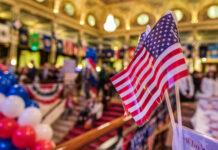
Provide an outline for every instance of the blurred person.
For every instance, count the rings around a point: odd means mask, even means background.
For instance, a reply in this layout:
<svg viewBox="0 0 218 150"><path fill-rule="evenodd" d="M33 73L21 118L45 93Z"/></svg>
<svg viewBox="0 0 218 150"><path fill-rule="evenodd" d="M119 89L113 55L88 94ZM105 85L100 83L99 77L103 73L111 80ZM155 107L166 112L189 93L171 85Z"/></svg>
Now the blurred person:
<svg viewBox="0 0 218 150"><path fill-rule="evenodd" d="M21 85L25 83L25 81L29 78L27 76L28 72L28 68L26 67L22 67L24 68L21 68L19 79L19 82L17 82Z"/></svg>
<svg viewBox="0 0 218 150"><path fill-rule="evenodd" d="M84 125L85 130L86 129L89 129L93 127L95 123L95 121L101 118L103 114L103 106L101 102L102 101L99 101L96 97L95 99L91 98L90 101L89 105L89 109L88 118Z"/></svg>
<svg viewBox="0 0 218 150"><path fill-rule="evenodd" d="M201 92L201 87L200 89L201 85L202 77L203 77L202 73L197 71L194 71L193 74L193 78L194 88L195 86L194 94L198 93L196 92Z"/></svg>
<svg viewBox="0 0 218 150"><path fill-rule="evenodd" d="M48 79L49 69L49 64L48 63L44 63L42 70L42 80L47 80Z"/></svg>
<svg viewBox="0 0 218 150"><path fill-rule="evenodd" d="M192 75L187 75L189 76L183 77L183 78L179 80L179 86L180 96L181 102L193 102L194 98L194 85L193 80L191 76Z"/></svg>
<svg viewBox="0 0 218 150"><path fill-rule="evenodd" d="M102 69L99 74L99 80L97 94L99 94L100 90L103 90L104 88L105 81L106 79L105 80L106 76L106 66L104 63L102 66Z"/></svg>
<svg viewBox="0 0 218 150"><path fill-rule="evenodd" d="M209 97L217 95L216 94L216 74L215 69L212 65L211 67L210 65L209 70L205 77L203 78L201 86L201 91L204 95Z"/></svg>
<svg viewBox="0 0 218 150"><path fill-rule="evenodd" d="M90 82L89 81L91 77L91 73L90 69L86 68L83 72L83 79L84 83L83 81L84 87L83 85L85 93L85 98L88 99L90 98Z"/></svg>
<svg viewBox="0 0 218 150"><path fill-rule="evenodd" d="M66 101L65 105L64 118L65 119L68 117L66 116L72 115L73 111L73 107L77 104L77 99L73 97L72 91L67 91L69 92L65 95Z"/></svg>
<svg viewBox="0 0 218 150"><path fill-rule="evenodd" d="M30 80L33 81L35 77L35 75L37 71L36 66L35 68L35 64L33 60L31 60L30 65L28 69L28 74L27 75Z"/></svg>
<svg viewBox="0 0 218 150"><path fill-rule="evenodd" d="M112 95L112 89L111 88L112 86L109 80L104 84L103 92L102 103L103 101L104 110L106 110L109 102L110 102Z"/></svg>
<svg viewBox="0 0 218 150"><path fill-rule="evenodd" d="M57 79L58 71L55 65L56 64L52 64L50 68L49 67L48 75L48 79L54 81L58 80Z"/></svg>
<svg viewBox="0 0 218 150"><path fill-rule="evenodd" d="M80 92L82 88L82 72L78 72L78 75L75 81L76 85L77 92L77 96L80 96Z"/></svg>

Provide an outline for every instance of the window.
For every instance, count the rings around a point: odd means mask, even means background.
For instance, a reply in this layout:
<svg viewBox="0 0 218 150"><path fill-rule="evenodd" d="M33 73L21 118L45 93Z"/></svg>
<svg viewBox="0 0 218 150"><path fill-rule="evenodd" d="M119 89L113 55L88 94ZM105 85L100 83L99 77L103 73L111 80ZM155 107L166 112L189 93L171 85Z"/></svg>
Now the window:
<svg viewBox="0 0 218 150"><path fill-rule="evenodd" d="M146 25L147 24L149 20L149 16L146 14L143 14L139 15L137 19L137 23L140 25Z"/></svg>
<svg viewBox="0 0 218 150"><path fill-rule="evenodd" d="M88 19L87 17L88 21L88 24L93 27L94 25L95 27L96 22L95 17L92 15L88 15Z"/></svg>
<svg viewBox="0 0 218 150"><path fill-rule="evenodd" d="M114 21L116 25L116 27L119 27L120 25L120 20L117 18L115 18Z"/></svg>
<svg viewBox="0 0 218 150"><path fill-rule="evenodd" d="M178 22L182 20L183 16L183 14L181 10L174 10L174 12L176 16L176 18Z"/></svg>
<svg viewBox="0 0 218 150"><path fill-rule="evenodd" d="M214 19L218 18L218 5L214 5L210 7L209 7L207 11L207 14L209 18Z"/></svg>
<svg viewBox="0 0 218 150"><path fill-rule="evenodd" d="M65 6L65 11L68 15L73 16L74 12L74 8L72 4L70 3L66 3Z"/></svg>
<svg viewBox="0 0 218 150"><path fill-rule="evenodd" d="M35 0L40 3L41 3L45 1L46 0Z"/></svg>

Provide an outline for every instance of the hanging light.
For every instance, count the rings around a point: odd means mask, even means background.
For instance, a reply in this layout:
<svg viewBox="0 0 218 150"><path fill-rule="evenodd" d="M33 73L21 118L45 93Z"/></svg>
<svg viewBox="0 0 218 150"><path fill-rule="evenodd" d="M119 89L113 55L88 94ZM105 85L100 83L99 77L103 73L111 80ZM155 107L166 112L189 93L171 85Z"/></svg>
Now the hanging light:
<svg viewBox="0 0 218 150"><path fill-rule="evenodd" d="M104 29L108 32L112 32L115 31L116 27L115 20L114 21L114 16L111 14L110 13L107 17L106 21L104 25Z"/></svg>

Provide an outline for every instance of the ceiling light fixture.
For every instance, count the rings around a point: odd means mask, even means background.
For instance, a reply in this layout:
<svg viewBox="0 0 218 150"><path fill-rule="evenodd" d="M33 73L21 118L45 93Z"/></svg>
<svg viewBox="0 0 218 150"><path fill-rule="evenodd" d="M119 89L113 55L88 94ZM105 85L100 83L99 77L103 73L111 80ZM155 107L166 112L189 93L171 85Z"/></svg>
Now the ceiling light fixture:
<svg viewBox="0 0 218 150"><path fill-rule="evenodd" d="M107 17L106 21L104 25L104 29L108 32L112 32L115 31L116 27L117 27L115 23L114 16L111 14L110 13Z"/></svg>

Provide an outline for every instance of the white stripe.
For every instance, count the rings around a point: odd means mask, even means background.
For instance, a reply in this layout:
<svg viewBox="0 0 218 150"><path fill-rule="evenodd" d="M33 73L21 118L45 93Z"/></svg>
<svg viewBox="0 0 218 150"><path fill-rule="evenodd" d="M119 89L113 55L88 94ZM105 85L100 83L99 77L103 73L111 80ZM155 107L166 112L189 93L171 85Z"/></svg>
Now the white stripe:
<svg viewBox="0 0 218 150"><path fill-rule="evenodd" d="M139 102L140 106L142 105L147 97L150 93L150 91L151 91L157 86L157 82L158 82L160 76L165 69L168 68L169 65L176 61L181 59L184 56L182 55L184 54L180 53L178 54L173 57L172 57L165 62L160 68L157 73L157 75L153 83L148 87L147 88L147 89L142 98ZM141 87L139 88L143 90L144 87L150 79L148 78L146 78L144 82L142 84L142 89ZM139 108L132 107L130 110L130 112L132 112L138 109ZM136 95L137 97L144 91L140 91L140 94L139 91L137 91ZM128 101L127 99L128 103L130 103L129 99ZM153 72L155 70L154 68ZM151 79L153 77L152 75ZM126 104L125 102L127 101L123 102ZM153 76L153 73L152 74Z"/></svg>
<svg viewBox="0 0 218 150"><path fill-rule="evenodd" d="M156 68L163 59L170 53L181 46L180 45L178 42L177 44L175 44L170 47L166 50L165 49L165 53L164 51L156 61L153 68L151 73L150 74L142 84L141 84L139 89L136 94L137 96L138 97L141 92L144 88L147 83L153 76L156 69ZM130 97L130 98L123 103L128 104L135 100L136 99L134 99ZM142 72L142 73L144 77L145 72L146 74L145 70ZM169 62L172 63L174 60L172 61L172 58L171 59L172 62ZM135 88L138 86L136 85L134 88ZM148 66L149 68L151 67L149 66Z"/></svg>
<svg viewBox="0 0 218 150"><path fill-rule="evenodd" d="M140 54L135 60L128 71L123 75L112 82L114 85L119 82L126 78L126 76L127 78L130 72L131 72L133 68L139 60L144 54L146 50L145 51L145 47L142 52L141 54L140 52Z"/></svg>
<svg viewBox="0 0 218 150"><path fill-rule="evenodd" d="M134 115L134 120L137 121L141 119L142 119L149 109L153 103L154 103L158 96L159 96L164 84L171 78L176 74L177 74L185 70L187 70L187 66L188 65L184 64L180 66L179 66L172 70L165 76L164 77L161 81L161 82L160 86L156 92L149 101L148 103L141 113L140 113L135 116ZM174 73L171 73L172 72Z"/></svg>
<svg viewBox="0 0 218 150"><path fill-rule="evenodd" d="M147 53L145 59L142 60L144 61L142 61L134 72L134 75L133 73L132 78L134 77L134 79L137 72L138 74L139 69L148 61L149 53ZM120 85L121 86L116 87L117 92L118 91L125 87L126 87L127 83L126 82Z"/></svg>

